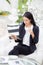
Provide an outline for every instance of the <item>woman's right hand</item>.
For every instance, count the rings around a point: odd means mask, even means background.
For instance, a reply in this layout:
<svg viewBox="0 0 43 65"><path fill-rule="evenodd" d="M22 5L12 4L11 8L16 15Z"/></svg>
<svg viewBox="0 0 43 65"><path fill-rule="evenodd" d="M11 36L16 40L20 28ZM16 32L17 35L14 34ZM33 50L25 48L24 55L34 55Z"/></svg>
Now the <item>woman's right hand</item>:
<svg viewBox="0 0 43 65"><path fill-rule="evenodd" d="M8 36L12 39L17 40L17 36L16 35L15 35Z"/></svg>

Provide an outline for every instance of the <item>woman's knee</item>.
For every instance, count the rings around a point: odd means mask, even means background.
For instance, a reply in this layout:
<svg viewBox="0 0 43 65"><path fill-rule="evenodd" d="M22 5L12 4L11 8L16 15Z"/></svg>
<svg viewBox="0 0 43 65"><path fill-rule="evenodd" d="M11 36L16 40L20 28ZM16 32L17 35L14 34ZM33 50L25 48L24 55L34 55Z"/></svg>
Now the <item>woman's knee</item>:
<svg viewBox="0 0 43 65"><path fill-rule="evenodd" d="M18 47L16 46L12 49L14 50L12 50L7 54L10 55L18 55L19 53Z"/></svg>
<svg viewBox="0 0 43 65"><path fill-rule="evenodd" d="M8 55L12 55L13 54L13 50L11 50L8 54Z"/></svg>

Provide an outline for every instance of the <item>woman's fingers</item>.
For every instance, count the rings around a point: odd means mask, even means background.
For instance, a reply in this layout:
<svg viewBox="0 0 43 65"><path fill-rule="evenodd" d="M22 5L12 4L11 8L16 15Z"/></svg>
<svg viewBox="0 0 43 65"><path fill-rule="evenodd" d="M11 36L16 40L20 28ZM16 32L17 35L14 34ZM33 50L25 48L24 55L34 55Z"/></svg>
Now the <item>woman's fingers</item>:
<svg viewBox="0 0 43 65"><path fill-rule="evenodd" d="M29 30L30 36L31 34L33 39L35 36L32 30Z"/></svg>
<svg viewBox="0 0 43 65"><path fill-rule="evenodd" d="M29 33L32 34L34 32L31 30L29 30Z"/></svg>
<svg viewBox="0 0 43 65"><path fill-rule="evenodd" d="M17 38L17 36L15 35L11 35L11 38L16 40Z"/></svg>

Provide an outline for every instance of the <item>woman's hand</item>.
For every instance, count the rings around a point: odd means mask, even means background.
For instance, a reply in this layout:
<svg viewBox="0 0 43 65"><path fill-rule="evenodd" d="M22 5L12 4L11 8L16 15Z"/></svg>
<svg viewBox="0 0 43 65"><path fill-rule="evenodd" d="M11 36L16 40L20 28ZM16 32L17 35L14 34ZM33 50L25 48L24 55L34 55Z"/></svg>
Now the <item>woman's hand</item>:
<svg viewBox="0 0 43 65"><path fill-rule="evenodd" d="M16 35L15 35L8 36L12 39L17 40L17 36Z"/></svg>
<svg viewBox="0 0 43 65"><path fill-rule="evenodd" d="M31 30L29 30L30 35L32 35L33 40L35 36L33 31Z"/></svg>

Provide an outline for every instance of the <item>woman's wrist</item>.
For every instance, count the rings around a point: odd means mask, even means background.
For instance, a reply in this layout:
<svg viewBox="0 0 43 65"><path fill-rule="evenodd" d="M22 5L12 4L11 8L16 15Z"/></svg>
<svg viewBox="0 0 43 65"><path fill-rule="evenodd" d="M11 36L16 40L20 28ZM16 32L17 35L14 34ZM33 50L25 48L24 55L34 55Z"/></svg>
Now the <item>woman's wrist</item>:
<svg viewBox="0 0 43 65"><path fill-rule="evenodd" d="M33 40L35 36L33 31L29 30L30 35L32 35Z"/></svg>
<svg viewBox="0 0 43 65"><path fill-rule="evenodd" d="M33 40L35 36L33 32L32 35Z"/></svg>

